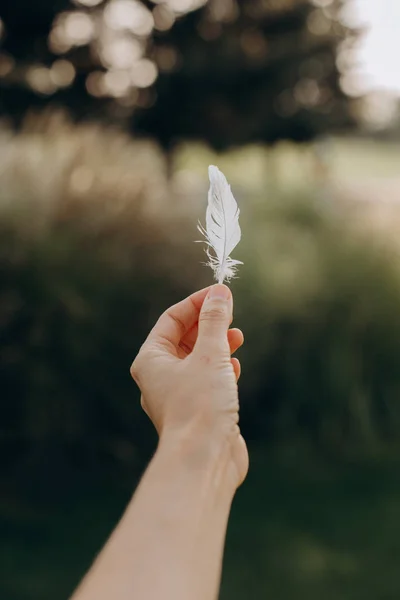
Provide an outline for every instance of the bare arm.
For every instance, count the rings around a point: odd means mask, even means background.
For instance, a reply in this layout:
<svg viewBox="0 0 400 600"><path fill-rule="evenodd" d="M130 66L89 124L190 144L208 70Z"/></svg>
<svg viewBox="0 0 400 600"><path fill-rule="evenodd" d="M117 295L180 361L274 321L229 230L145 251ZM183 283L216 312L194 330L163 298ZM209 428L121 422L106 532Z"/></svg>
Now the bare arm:
<svg viewBox="0 0 400 600"><path fill-rule="evenodd" d="M73 600L126 600L130 599L197 600L213 600L217 598L224 541L233 490L227 476L227 458L222 451L220 458L190 457L188 451L175 445L160 446L125 514L93 568L77 593Z"/></svg>
<svg viewBox="0 0 400 600"><path fill-rule="evenodd" d="M236 377L239 373L237 363L231 362L230 352L243 342L242 333L227 333L231 314L226 304L209 301L208 309L203 309L203 320L197 325L206 290L191 297L162 317L145 344L133 373L143 393L143 405L159 431L160 439L157 451L122 519L72 600L214 600L218 597L223 550L230 507L235 491L247 472L247 452L237 426L237 405ZM176 355L171 362L165 356L170 352ZM215 344L208 338L213 336L213 329L218 330L215 334ZM190 355L196 359L189 363ZM194 347L198 345L197 357Z"/></svg>

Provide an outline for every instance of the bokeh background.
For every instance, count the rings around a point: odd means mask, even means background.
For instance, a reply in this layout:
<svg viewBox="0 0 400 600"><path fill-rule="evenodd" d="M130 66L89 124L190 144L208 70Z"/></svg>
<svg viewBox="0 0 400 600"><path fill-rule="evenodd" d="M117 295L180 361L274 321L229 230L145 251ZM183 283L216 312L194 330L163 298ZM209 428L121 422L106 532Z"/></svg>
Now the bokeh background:
<svg viewBox="0 0 400 600"><path fill-rule="evenodd" d="M155 448L156 437L139 405L138 392L129 375L129 365L161 310L211 281L195 226L205 213L208 163L216 164L226 173L242 211L242 241L234 256L245 262L232 286L235 297L235 324L245 331L246 345L239 353L243 370L240 383L242 428L251 452L251 473L235 499L228 534L221 599L395 600L400 592L400 72L398 65L400 10L397 0L2 0L0 7L0 592L1 600L49 600L68 597L115 525Z"/></svg>

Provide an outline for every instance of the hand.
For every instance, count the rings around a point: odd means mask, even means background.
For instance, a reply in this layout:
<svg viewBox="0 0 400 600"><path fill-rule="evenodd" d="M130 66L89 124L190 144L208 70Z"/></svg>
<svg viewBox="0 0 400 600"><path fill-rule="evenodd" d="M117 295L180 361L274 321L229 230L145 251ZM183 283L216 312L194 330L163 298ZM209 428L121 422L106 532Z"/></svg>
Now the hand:
<svg viewBox="0 0 400 600"><path fill-rule="evenodd" d="M228 329L232 319L233 300L229 288L223 285L215 285L194 294L167 310L160 318L143 345L131 368L131 373L142 393L142 406L154 424L160 436L160 444L164 440L183 443L211 451L213 456L228 454L229 468L235 488L242 483L248 471L248 456L246 446L238 428L239 412L237 381L240 375L240 362L230 356L243 344L243 333L237 329Z"/></svg>

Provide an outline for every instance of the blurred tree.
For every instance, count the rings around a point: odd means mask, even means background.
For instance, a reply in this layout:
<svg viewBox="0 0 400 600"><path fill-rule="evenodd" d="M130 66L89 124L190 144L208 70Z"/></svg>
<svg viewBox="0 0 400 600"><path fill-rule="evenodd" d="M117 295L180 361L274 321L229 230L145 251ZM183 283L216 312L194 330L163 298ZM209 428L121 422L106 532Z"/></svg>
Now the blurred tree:
<svg viewBox="0 0 400 600"><path fill-rule="evenodd" d="M350 126L353 122L351 101L340 88L341 73L346 67L346 60L336 61L338 50L343 53L354 35L340 20L344 0L196 0L168 0L164 3L135 0L74 0L75 7L65 0L42 0L34 7L26 0L17 0L1 8L4 30L3 50L0 55L1 111L18 119L30 107L49 103L67 105L77 118L90 116L124 123L139 133L156 137L167 150L181 139L205 140L218 150L251 142L271 142L283 138L303 141L333 130Z"/></svg>
<svg viewBox="0 0 400 600"><path fill-rule="evenodd" d="M156 85L157 100L152 110L136 112L136 121L139 130L157 136L167 148L179 138L206 139L217 151L232 146L261 141L269 143L284 138L302 141L311 139L317 135L348 126L352 123L351 103L339 86L340 74L336 65L336 50L344 40L351 39L352 33L339 21L338 14L342 3L325 1L325 8L317 7L307 0L266 1L261 0L210 0L206 6L181 20L166 34L157 36L153 52L161 70Z"/></svg>

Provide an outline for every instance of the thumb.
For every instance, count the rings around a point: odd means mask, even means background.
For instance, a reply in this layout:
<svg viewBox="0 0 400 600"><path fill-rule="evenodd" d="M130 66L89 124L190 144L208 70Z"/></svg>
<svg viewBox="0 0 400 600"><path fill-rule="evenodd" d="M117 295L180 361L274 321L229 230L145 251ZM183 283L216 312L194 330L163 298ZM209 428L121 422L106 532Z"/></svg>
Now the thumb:
<svg viewBox="0 0 400 600"><path fill-rule="evenodd" d="M231 291L227 286L218 284L211 287L209 292L202 306L199 317L198 331L198 335L194 351L208 355L225 350L229 353L229 346L227 337L227 333L232 319L232 309L233 303Z"/></svg>

